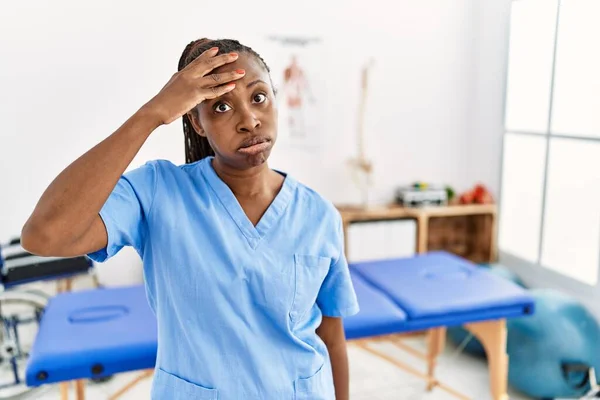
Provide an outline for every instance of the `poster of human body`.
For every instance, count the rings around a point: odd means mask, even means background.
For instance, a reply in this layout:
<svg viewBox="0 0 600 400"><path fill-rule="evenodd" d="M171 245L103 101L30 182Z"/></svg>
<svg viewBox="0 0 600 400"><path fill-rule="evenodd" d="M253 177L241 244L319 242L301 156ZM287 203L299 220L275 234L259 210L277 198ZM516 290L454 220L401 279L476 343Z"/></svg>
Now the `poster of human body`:
<svg viewBox="0 0 600 400"><path fill-rule="evenodd" d="M322 72L322 63L324 59L324 47L320 40L316 39L275 37L270 37L269 42L271 74L277 93L280 126L279 131L279 141L300 149L315 149L319 144L322 134L324 98L326 91L325 82L321 82L322 76L318 74L319 66Z"/></svg>

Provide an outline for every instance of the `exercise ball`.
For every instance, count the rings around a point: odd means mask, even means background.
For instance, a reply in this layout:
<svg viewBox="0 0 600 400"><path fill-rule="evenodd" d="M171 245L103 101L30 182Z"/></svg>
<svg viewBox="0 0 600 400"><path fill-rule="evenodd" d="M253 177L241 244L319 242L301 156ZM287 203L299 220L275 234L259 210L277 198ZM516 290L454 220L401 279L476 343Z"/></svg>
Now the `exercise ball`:
<svg viewBox="0 0 600 400"><path fill-rule="evenodd" d="M447 336L449 340L457 346L463 346L462 351L468 354L479 356L485 356L485 351L478 339L474 336L467 330L461 326L454 327L447 328Z"/></svg>
<svg viewBox="0 0 600 400"><path fill-rule="evenodd" d="M595 371L600 372L600 325L590 312L576 300L559 291L548 289L530 290L535 300L535 313L529 316L512 319L507 323L508 332L507 351L509 358L509 382L512 387L532 397L545 399L558 398L578 398L584 395L590 388L588 377L589 368L593 367Z"/></svg>
<svg viewBox="0 0 600 400"><path fill-rule="evenodd" d="M526 289L526 285L518 275L506 267L501 265L496 265L488 266L484 265L483 268L488 268L490 272L494 274L504 278Z"/></svg>
<svg viewBox="0 0 600 400"><path fill-rule="evenodd" d="M458 346L464 345L463 351L468 354L483 357L485 356L485 350L479 341L472 335L465 344L464 341L469 337L470 333L465 329L459 326L456 327L452 327L447 330L447 336L451 342ZM488 270L492 273L513 282L518 285L525 288L526 286L519 276L504 266L484 264L479 267L484 268Z"/></svg>

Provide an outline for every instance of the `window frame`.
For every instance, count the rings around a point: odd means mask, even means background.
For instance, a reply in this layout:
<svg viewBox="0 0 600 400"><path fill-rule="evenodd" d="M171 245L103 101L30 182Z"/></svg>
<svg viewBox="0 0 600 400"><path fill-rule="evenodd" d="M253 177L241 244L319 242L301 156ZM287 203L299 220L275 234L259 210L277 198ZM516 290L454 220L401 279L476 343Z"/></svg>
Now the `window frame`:
<svg viewBox="0 0 600 400"><path fill-rule="evenodd" d="M503 123L502 141L499 173L500 177L499 181L498 210L502 214L502 188L505 183L504 170L506 138L508 134L523 135L529 135L545 138L545 149L544 174L542 189L541 217L539 235L539 247L537 253L537 262L531 262L502 249L498 243L499 262L507 267L517 274L531 287L544 287L558 289L566 292L579 298L593 308L596 313L600 315L600 261L597 266L597 279L593 285L563 274L547 266L542 263L547 196L548 176L550 160L550 146L553 138L589 142L600 142L600 136L592 136L573 134L567 132L553 133L552 128L552 122L557 51L562 0L558 0L555 25L550 84L550 93L547 125L546 132L521 131L508 128L506 122L508 95L508 79L511 48L511 44L509 40L506 49L504 74ZM511 29L512 17L512 6L516 2L524 0L513 0L511 4L511 11L508 25L509 39ZM496 237L500 237L500 224L498 224L498 231ZM600 254L600 243L598 243L598 251Z"/></svg>

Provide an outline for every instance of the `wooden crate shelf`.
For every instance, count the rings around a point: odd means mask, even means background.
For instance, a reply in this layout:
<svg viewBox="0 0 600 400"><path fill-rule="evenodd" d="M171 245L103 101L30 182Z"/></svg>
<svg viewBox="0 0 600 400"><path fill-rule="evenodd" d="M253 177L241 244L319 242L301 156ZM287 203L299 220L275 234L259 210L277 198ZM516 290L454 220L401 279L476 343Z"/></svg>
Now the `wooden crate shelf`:
<svg viewBox="0 0 600 400"><path fill-rule="evenodd" d="M445 250L477 263L488 263L496 261L497 257L496 239L497 221L497 208L495 204L489 205L455 205L440 207L413 208L394 205L369 208L365 209L349 206L338 206L343 222L346 241L346 253L348 244L347 239L348 227L355 222L381 221L403 219L415 219L417 227L416 253L422 253L428 251Z"/></svg>

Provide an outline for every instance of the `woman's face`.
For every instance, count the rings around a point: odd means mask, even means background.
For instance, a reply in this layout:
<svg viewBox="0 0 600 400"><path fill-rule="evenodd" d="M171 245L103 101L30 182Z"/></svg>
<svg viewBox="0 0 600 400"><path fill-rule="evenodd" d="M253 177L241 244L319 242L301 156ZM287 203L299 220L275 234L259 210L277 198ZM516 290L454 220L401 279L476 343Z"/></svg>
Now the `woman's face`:
<svg viewBox="0 0 600 400"><path fill-rule="evenodd" d="M198 119L192 118L194 127L199 134L206 137L219 160L236 169L245 169L260 165L266 161L277 138L277 109L269 75L260 62L253 56L247 53L240 53L238 59L234 62L215 69L212 73L220 73L240 69L246 70L243 78L235 81L236 85L235 89L218 98L204 101L197 107Z"/></svg>

